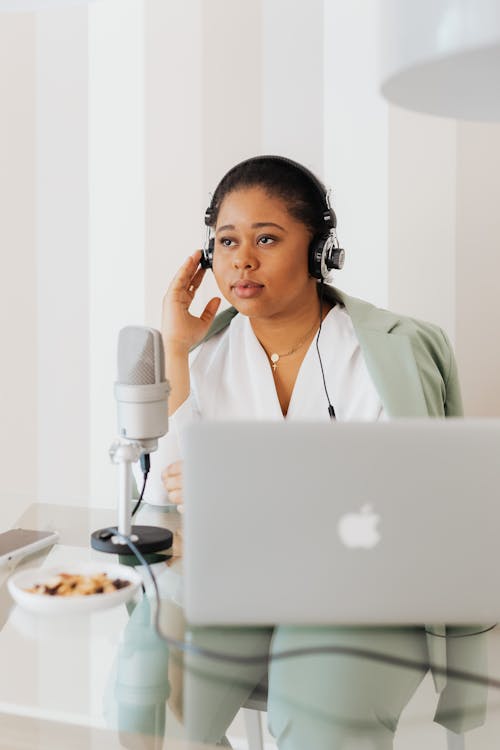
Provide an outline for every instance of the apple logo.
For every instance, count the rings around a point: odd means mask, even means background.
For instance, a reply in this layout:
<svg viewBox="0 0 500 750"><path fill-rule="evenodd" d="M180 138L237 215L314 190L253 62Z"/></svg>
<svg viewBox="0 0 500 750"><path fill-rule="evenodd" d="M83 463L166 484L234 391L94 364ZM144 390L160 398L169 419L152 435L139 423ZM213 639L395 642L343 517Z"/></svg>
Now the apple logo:
<svg viewBox="0 0 500 750"><path fill-rule="evenodd" d="M341 540L344 545L350 548L360 548L371 549L380 541L380 535L376 527L380 517L372 511L372 507L368 504L363 506L359 512L344 514L339 520L337 527L338 533Z"/></svg>

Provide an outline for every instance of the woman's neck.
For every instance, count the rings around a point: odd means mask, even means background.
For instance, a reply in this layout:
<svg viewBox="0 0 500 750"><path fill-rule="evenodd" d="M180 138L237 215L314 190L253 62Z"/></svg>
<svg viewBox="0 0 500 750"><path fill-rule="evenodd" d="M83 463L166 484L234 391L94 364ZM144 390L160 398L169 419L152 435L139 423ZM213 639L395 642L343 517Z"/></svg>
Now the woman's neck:
<svg viewBox="0 0 500 750"><path fill-rule="evenodd" d="M312 338L320 324L320 299L316 296L311 302L289 312L264 318L250 318L250 322L255 335L261 344L267 352L273 352L284 353L294 348L300 341L302 337ZM327 315L333 305L323 299L322 308L322 320Z"/></svg>

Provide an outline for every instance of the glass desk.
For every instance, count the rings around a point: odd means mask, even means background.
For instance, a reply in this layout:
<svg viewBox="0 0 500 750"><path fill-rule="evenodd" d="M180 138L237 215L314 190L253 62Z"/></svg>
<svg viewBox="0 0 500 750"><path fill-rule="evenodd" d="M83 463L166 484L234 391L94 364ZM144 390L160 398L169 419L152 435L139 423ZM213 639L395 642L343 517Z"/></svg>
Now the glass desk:
<svg viewBox="0 0 500 750"><path fill-rule="evenodd" d="M268 653L272 630L267 628L187 628L182 612L182 518L175 511L163 512L146 506L138 513L138 523L165 526L175 532L172 559L152 565L161 595L159 622L162 633L184 645L181 650L159 638L152 624L155 601L139 594L133 602L100 612L63 618L32 616L15 606L7 590L8 568L0 568L0 750L62 750L132 748L183 750L214 747L217 742L236 748L260 750L255 721L246 723L236 707L265 708L267 666L263 660L243 663L245 656ZM451 734L432 720L438 700L428 673L404 709L393 741L396 750L461 748L487 750L497 746L500 735L500 689L488 688L488 714L483 725L466 733L464 737ZM33 503L12 526L58 530L61 543L22 561L16 568L50 566L92 560L115 561L113 557L90 549L89 538L93 530L115 523L116 511ZM314 695L322 698L323 687L313 686L305 703L293 708L306 719L312 733L326 720ZM485 634L489 677L500 678L500 626ZM288 670L288 679L305 680L304 664L295 656L295 669ZM286 728L279 726L280 715L277 711L272 728L287 750ZM219 661L200 655L199 648L228 655L234 661ZM278 746L264 726L262 745L266 750ZM345 747L386 749L387 744L371 744L367 736L365 743ZM216 725L227 727L225 738L216 737ZM316 747L309 735L304 740L304 750ZM146 592L150 595L153 588L144 574ZM383 694L388 686L381 680L377 688ZM332 655L317 654L323 661Z"/></svg>

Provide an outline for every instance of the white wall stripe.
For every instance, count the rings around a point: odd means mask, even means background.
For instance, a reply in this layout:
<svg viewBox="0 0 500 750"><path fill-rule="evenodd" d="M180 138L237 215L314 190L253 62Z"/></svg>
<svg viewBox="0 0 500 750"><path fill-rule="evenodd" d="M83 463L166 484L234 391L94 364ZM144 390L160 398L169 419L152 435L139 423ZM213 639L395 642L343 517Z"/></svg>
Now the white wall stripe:
<svg viewBox="0 0 500 750"><path fill-rule="evenodd" d="M88 271L88 229L87 72L87 9L82 7L37 14L36 170L37 214L36 230L37 237L38 463L38 498L68 504L88 503L89 425L88 320L89 298Z"/></svg>
<svg viewBox="0 0 500 750"><path fill-rule="evenodd" d="M0 276L0 334L2 345L0 376L0 460L2 478L0 527L2 531L15 521L20 509L36 496L37 434L37 381L35 219L35 46L36 28L34 19L28 15L3 16L0 26L0 92L2 113L0 119L0 249L2 265Z"/></svg>
<svg viewBox="0 0 500 750"><path fill-rule="evenodd" d="M117 432L113 384L116 379L116 352L118 332L124 325L142 323L144 316L144 81L143 3L139 0L108 0L108 2L89 6L89 183L90 215L89 249L90 253L90 335L89 356L90 374L90 493L93 504L107 506L115 503L117 480L115 468L109 463L108 448Z"/></svg>
<svg viewBox="0 0 500 750"><path fill-rule="evenodd" d="M335 283L347 292L386 307L388 293L387 280L388 268L387 245L388 209L387 190L387 105L378 92L379 38L377 33L379 5L378 0L325 0L324 46L325 50L324 103L325 115L325 178L333 190L333 199L338 218L339 239L346 250L346 267L334 276Z"/></svg>
<svg viewBox="0 0 500 750"><path fill-rule="evenodd" d="M409 112L390 105L389 112L388 170L389 176L389 265L389 307L398 312L431 321L443 327L454 342L456 317L455 262L456 234L456 169L457 145L455 121Z"/></svg>
<svg viewBox="0 0 500 750"><path fill-rule="evenodd" d="M2 113L0 117L0 251L1 255L0 292L0 332L2 351L0 374L0 464L2 468L2 486L0 500L3 509L1 530L7 528L14 507L23 508L28 499L36 494L37 436L37 380L35 214L35 72L36 66L35 47L36 26L32 17L21 15L2 16L0 27L0 92Z"/></svg>
<svg viewBox="0 0 500 750"><path fill-rule="evenodd" d="M206 73L203 63L202 24L202 0L188 0L182 3L167 3L162 0L154 0L145 4L145 158L145 218L146 226L145 263L145 307L147 324L159 328L163 296L172 277L185 258L200 246L206 197L203 190L203 160L202 135L204 126L203 115L203 78Z"/></svg>
<svg viewBox="0 0 500 750"><path fill-rule="evenodd" d="M262 152L288 156L304 164L321 177L324 170L324 47L323 25L324 21L323 0L310 0L306 3L291 3L286 0L266 0L262 5L262 73L259 97L262 103Z"/></svg>

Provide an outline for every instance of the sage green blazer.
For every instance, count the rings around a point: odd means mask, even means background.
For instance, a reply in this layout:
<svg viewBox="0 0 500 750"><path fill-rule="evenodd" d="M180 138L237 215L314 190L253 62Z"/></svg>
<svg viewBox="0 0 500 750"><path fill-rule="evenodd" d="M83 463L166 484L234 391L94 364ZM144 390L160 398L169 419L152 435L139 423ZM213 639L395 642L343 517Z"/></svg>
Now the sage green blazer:
<svg viewBox="0 0 500 750"><path fill-rule="evenodd" d="M346 294L333 287L324 285L324 299L333 304L341 303L350 316L370 374L386 412L391 418L406 417L463 417L463 408L456 363L452 348L444 331L437 326L404 316L398 315ZM491 625L452 626L435 624L426 626L429 660L435 688L441 695L434 720L457 733L481 725L485 719L487 689L483 686L450 677L441 671L449 668L473 672L486 676L486 642L484 633ZM226 327L238 312L230 307L217 316L204 340L208 340ZM446 561L446 547L443 545L443 561ZM431 669L434 665L442 669Z"/></svg>

